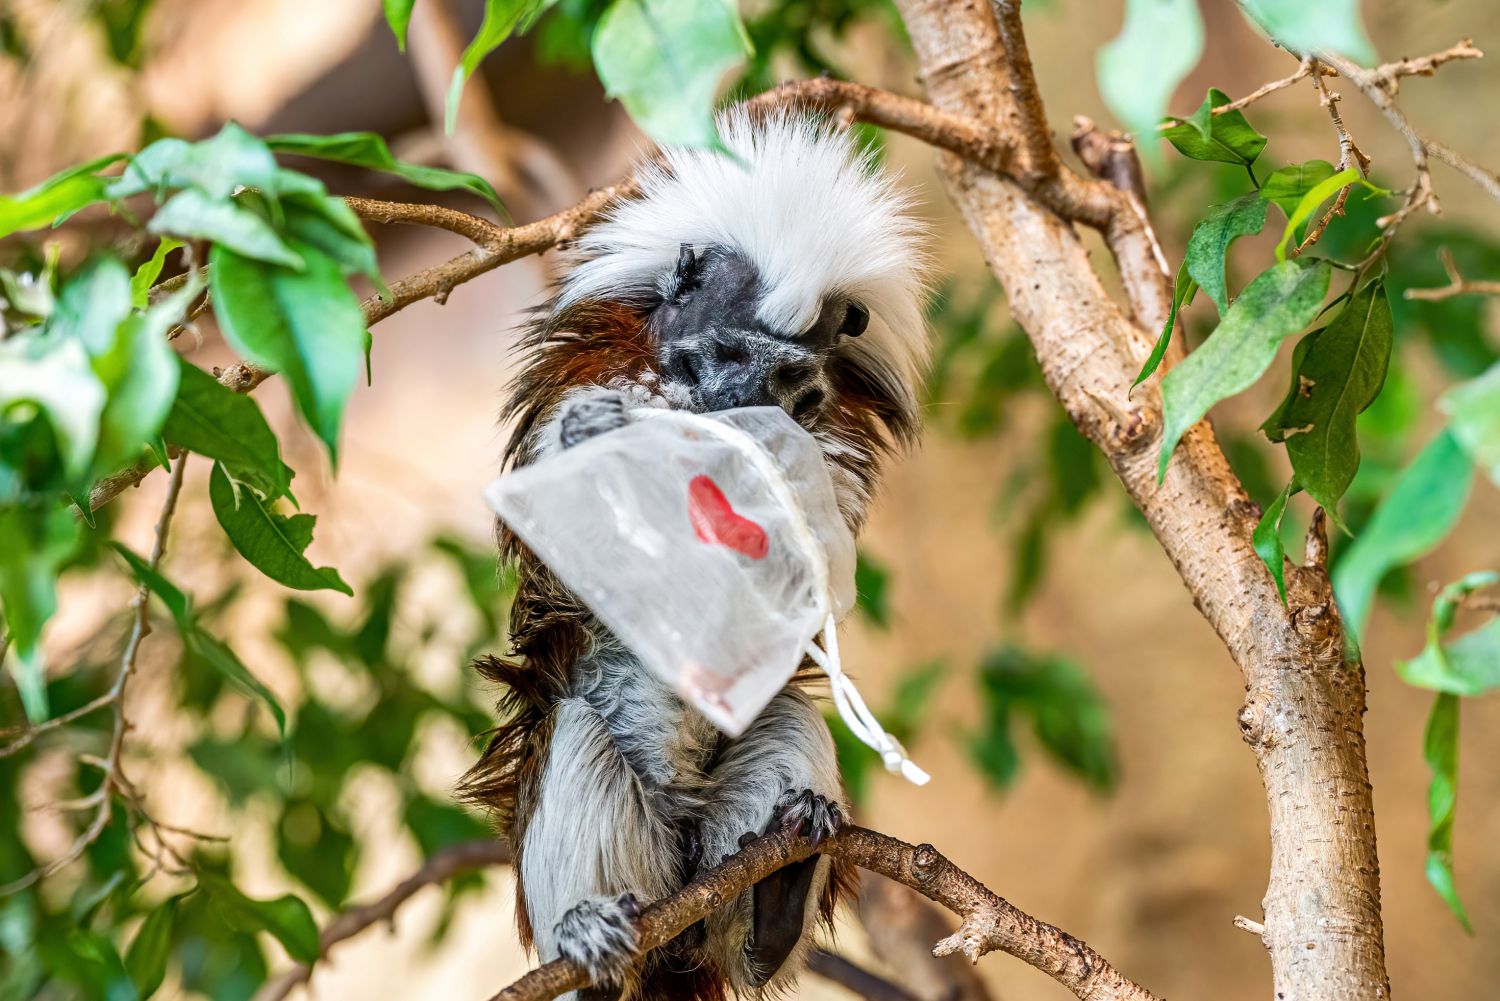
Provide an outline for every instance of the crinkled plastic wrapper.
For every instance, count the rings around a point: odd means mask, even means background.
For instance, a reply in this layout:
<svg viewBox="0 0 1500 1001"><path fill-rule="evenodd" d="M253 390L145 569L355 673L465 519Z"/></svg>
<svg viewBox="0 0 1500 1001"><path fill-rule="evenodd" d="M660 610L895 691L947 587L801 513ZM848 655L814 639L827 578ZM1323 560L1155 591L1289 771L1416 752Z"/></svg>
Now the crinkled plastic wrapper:
<svg viewBox="0 0 1500 1001"><path fill-rule="evenodd" d="M840 619L854 603L855 546L838 506L820 448L814 438L777 407L757 407L701 415L667 410L636 410L630 423L503 476L489 485L484 495L496 512L620 641L723 731L740 734L793 675L830 614Z"/></svg>

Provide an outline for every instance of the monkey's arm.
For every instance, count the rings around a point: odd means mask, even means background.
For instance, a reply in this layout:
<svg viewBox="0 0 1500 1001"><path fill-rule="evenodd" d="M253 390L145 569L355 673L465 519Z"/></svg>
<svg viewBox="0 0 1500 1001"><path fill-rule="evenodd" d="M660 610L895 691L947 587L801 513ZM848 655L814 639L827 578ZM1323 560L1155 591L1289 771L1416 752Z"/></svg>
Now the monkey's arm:
<svg viewBox="0 0 1500 1001"><path fill-rule="evenodd" d="M739 849L742 836L781 827L811 834L815 840L833 834L844 820L844 801L832 738L814 701L801 691L790 687L778 694L742 736L728 746L712 774L712 789L701 819L704 866L715 865ZM828 875L828 860L816 857L783 869L746 892L734 904L716 913L709 923L710 945L739 986L759 987L797 964L786 963L814 920Z"/></svg>
<svg viewBox="0 0 1500 1001"><path fill-rule="evenodd" d="M567 698L558 703L538 800L525 830L520 877L540 959L570 958L588 969L596 984L621 985L638 952L633 893L651 901L676 889L677 833L651 812L639 779L617 748L600 714L581 698Z"/></svg>

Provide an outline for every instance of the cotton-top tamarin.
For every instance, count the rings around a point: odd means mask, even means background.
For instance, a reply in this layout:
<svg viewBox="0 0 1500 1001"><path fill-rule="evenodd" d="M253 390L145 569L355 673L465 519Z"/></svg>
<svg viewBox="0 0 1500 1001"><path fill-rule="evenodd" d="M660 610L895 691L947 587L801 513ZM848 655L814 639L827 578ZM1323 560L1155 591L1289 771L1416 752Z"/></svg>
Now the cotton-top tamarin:
<svg viewBox="0 0 1500 1001"><path fill-rule="evenodd" d="M731 154L671 148L640 170L640 194L620 203L576 242L555 296L537 316L503 414L515 427L504 457L514 467L622 425L637 406L660 406L704 412L744 406L779 405L817 438L826 459L842 514L858 532L885 456L915 437L918 385L925 363L922 233L905 196L854 141L825 121L782 112L756 117L739 111L720 120L720 133ZM484 659L480 671L502 685L502 721L466 782L471 798L493 808L517 855L519 927L544 961L566 956L595 978L585 998L714 999L760 992L792 981L812 925L828 918L851 884L841 865L819 855L773 874L667 946L641 957L633 921L640 904L662 897L738 850L745 838L780 828L823 840L843 823L845 806L832 740L816 703L796 682L779 693L741 737L726 738L615 640L513 535L501 531L502 556L517 561L520 577L511 619L512 659Z"/></svg>

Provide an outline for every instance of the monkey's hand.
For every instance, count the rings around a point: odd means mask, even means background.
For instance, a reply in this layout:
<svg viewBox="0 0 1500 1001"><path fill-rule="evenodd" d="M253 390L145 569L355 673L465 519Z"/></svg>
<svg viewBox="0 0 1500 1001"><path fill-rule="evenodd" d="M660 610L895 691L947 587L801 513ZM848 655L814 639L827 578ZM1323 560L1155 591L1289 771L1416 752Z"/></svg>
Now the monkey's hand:
<svg viewBox="0 0 1500 1001"><path fill-rule="evenodd" d="M595 985L617 987L623 984L627 973L639 954L640 940L635 921L642 911L633 893L615 897L606 896L585 898L564 914L557 924L555 935L561 956L576 963L588 972Z"/></svg>
<svg viewBox="0 0 1500 1001"><path fill-rule="evenodd" d="M597 389L575 395L563 403L558 430L559 442L563 448L570 448L588 439L623 426L630 421L625 398L619 391L607 389Z"/></svg>
<svg viewBox="0 0 1500 1001"><path fill-rule="evenodd" d="M778 830L797 836L805 833L814 848L838 832L846 821L843 809L838 803L809 789L785 791L776 806L766 833Z"/></svg>

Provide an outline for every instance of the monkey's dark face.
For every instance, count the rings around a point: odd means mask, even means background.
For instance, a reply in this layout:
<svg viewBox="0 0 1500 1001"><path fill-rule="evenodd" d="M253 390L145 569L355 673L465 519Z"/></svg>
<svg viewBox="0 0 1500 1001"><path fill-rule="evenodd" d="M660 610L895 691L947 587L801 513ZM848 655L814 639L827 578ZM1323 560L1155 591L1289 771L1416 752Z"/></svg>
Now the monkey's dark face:
<svg viewBox="0 0 1500 1001"><path fill-rule="evenodd" d="M863 334L869 313L859 304L836 296L826 297L817 320L806 330L769 329L756 315L762 298L761 278L752 264L732 251L716 246L698 250L684 244L673 276L650 320L661 371L666 380L686 389L696 410L709 411L749 406L777 405L805 425L813 424L831 397L829 370L839 338Z"/></svg>

